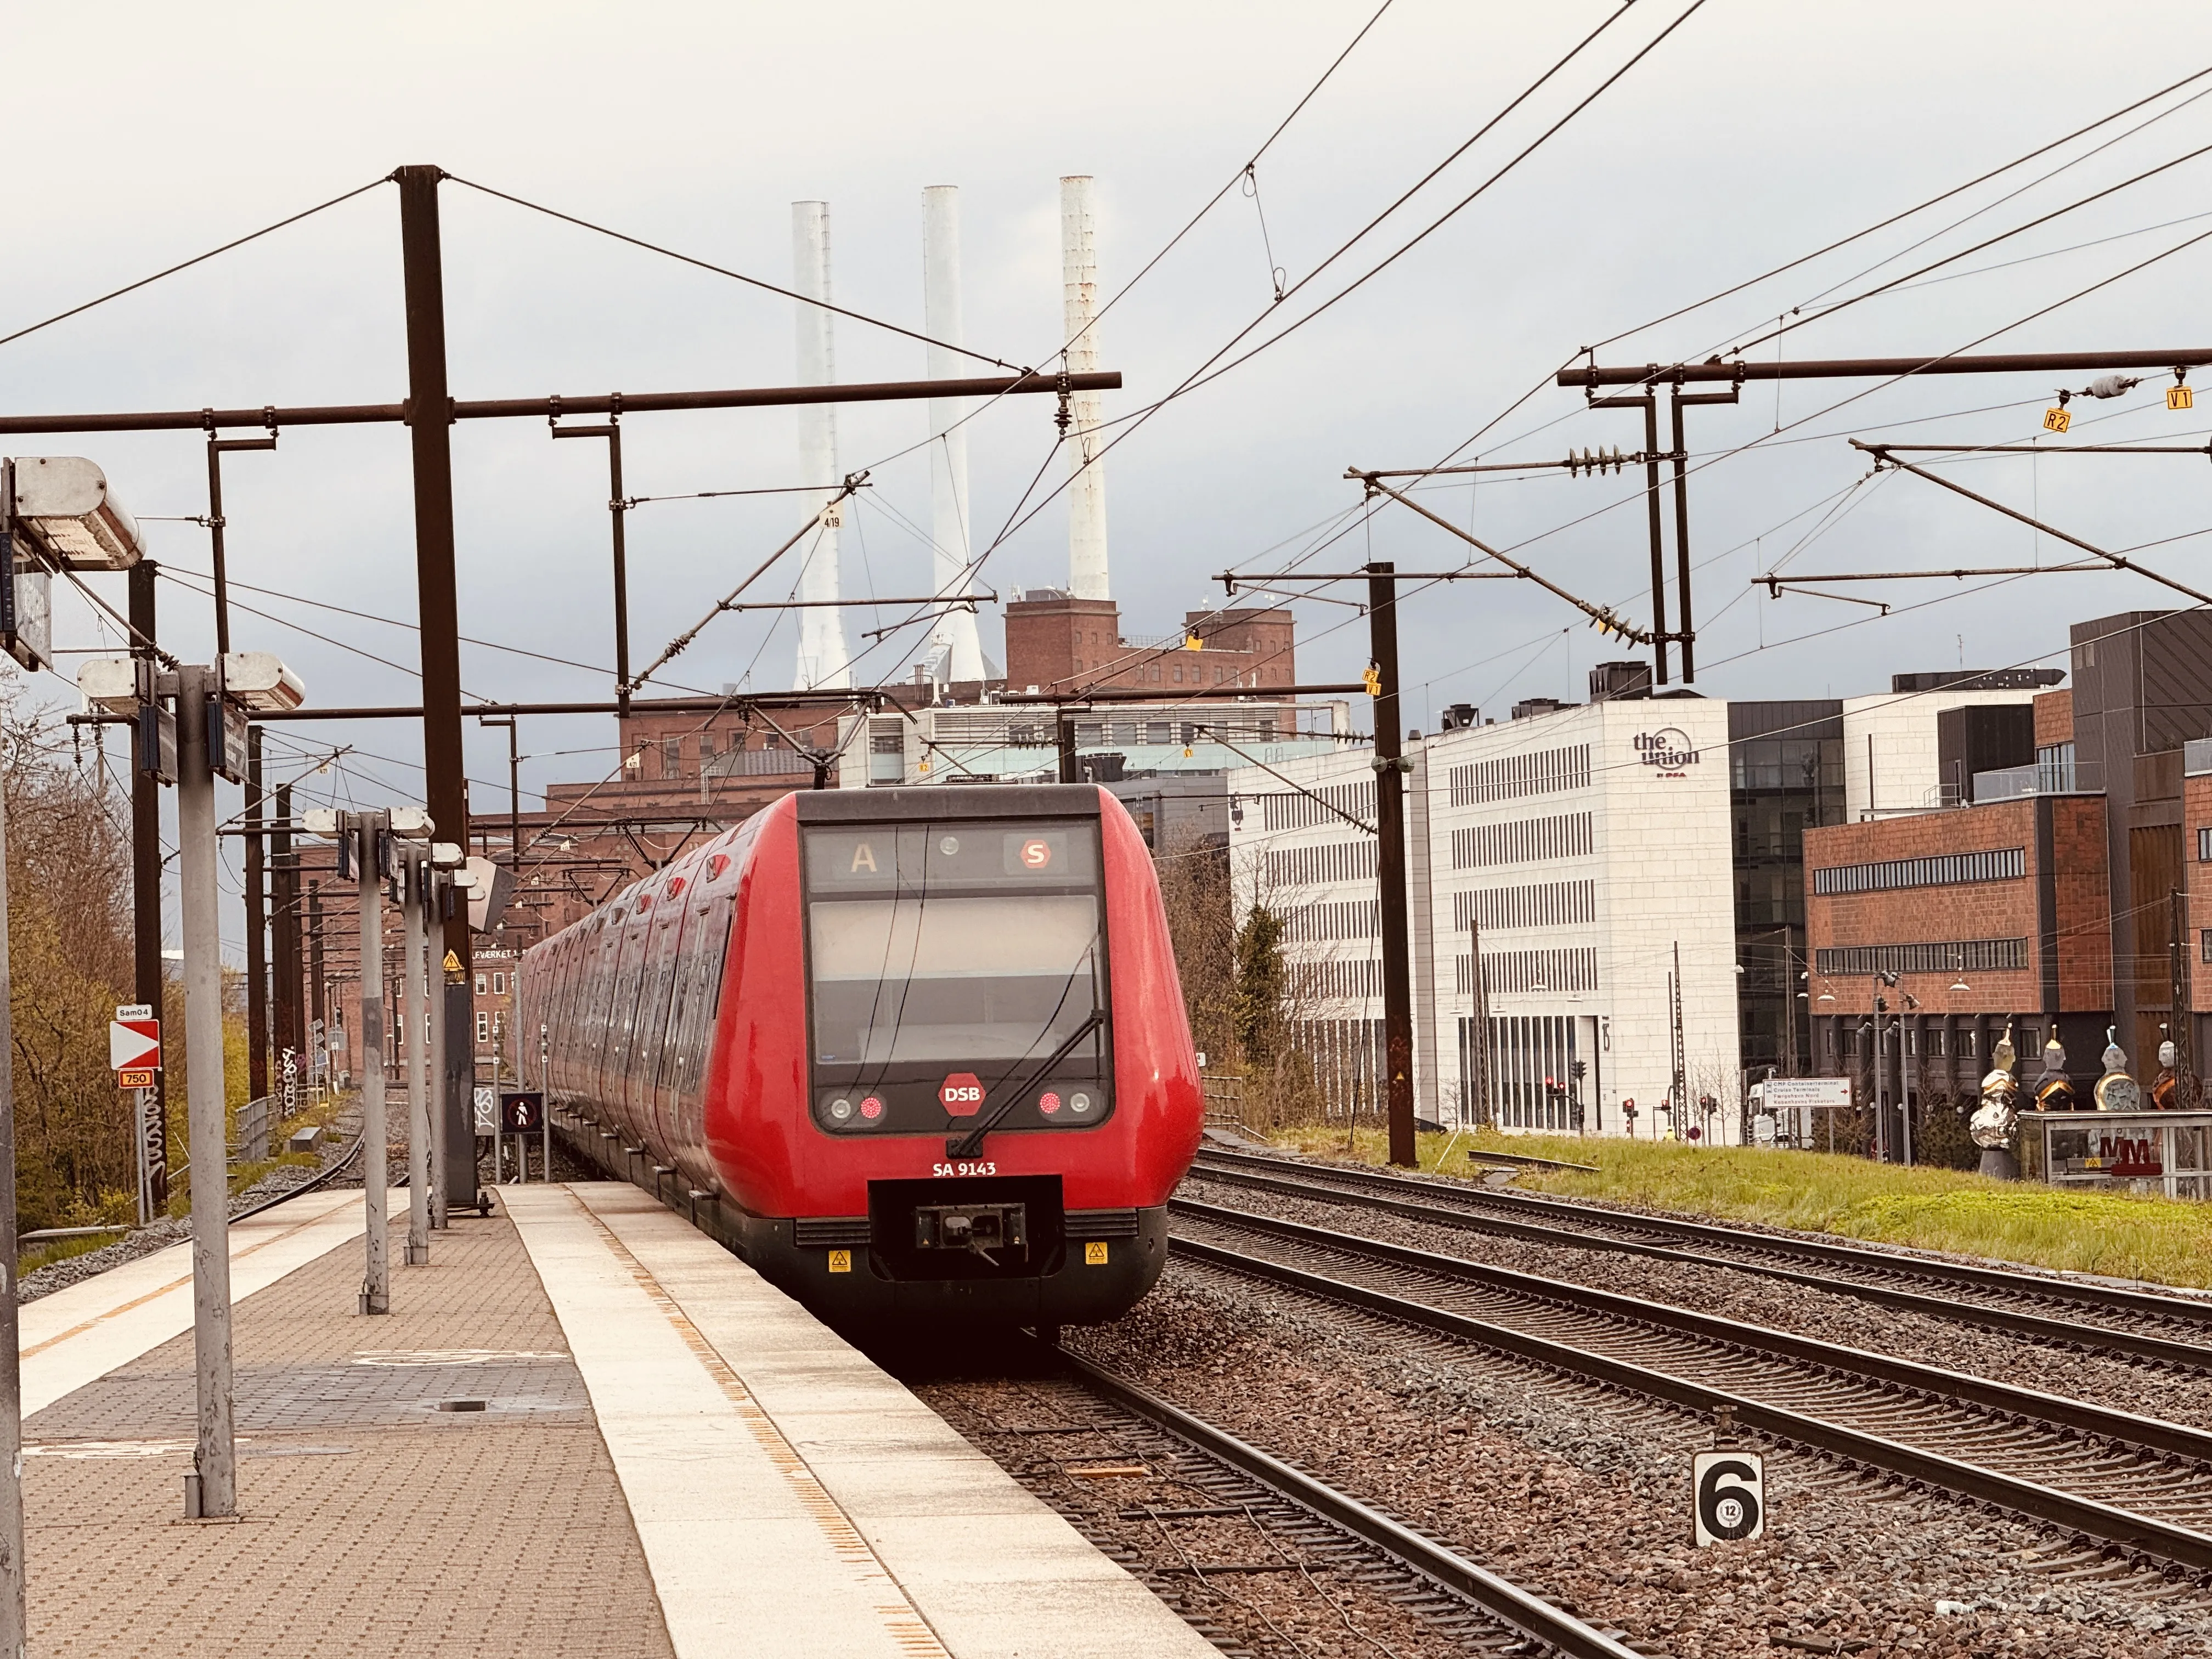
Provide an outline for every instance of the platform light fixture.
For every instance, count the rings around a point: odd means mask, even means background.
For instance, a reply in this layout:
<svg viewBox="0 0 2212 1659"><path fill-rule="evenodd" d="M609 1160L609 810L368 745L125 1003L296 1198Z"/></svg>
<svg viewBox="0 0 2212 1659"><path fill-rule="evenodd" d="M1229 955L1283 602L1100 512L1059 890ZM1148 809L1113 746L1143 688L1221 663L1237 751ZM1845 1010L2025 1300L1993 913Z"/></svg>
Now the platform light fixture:
<svg viewBox="0 0 2212 1659"><path fill-rule="evenodd" d="M49 563L80 571L123 571L137 564L146 551L141 529L114 496L100 466L82 457L21 457L8 464L12 475L12 512L15 528Z"/></svg>

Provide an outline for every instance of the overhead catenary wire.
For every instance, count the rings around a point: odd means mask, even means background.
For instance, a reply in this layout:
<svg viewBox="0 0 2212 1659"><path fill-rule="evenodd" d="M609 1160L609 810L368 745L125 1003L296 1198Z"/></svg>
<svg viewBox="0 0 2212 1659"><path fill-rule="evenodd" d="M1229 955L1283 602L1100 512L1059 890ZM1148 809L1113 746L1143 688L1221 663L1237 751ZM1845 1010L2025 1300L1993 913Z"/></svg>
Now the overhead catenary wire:
<svg viewBox="0 0 2212 1659"><path fill-rule="evenodd" d="M442 173L443 179L593 233L783 297L963 356L1026 375L1036 374L1036 370L988 354L939 339L915 330L802 294L763 279L514 195L451 173Z"/></svg>
<svg viewBox="0 0 2212 1659"><path fill-rule="evenodd" d="M1690 0L1690 3L1651 40L1501 167L1439 217L1315 309L1301 315L1250 349L1224 364L1220 361L1267 320L1275 309L1273 302L1166 393L1131 416L1099 451L1100 459L1143 426L1160 409L1251 360L1327 311L1425 240L1518 166L1654 51L1706 3L1706 0ZM1627 0L1434 168L1286 290L1285 298L1295 295L1326 271L1407 200L1560 72L1634 6L1635 0ZM976 562L978 565L1069 486L1065 479L1032 507L1027 507L1030 487Z"/></svg>
<svg viewBox="0 0 2212 1659"><path fill-rule="evenodd" d="M387 174L171 266L1 337L0 345L8 344L124 296L320 213L392 181L392 175Z"/></svg>

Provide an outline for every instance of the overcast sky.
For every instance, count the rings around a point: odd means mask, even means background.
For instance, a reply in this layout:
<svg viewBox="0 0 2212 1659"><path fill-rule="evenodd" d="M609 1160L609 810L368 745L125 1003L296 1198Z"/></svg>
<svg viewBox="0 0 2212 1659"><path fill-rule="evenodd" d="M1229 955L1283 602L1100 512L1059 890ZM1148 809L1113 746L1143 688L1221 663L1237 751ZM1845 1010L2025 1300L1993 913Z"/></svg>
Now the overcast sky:
<svg viewBox="0 0 2212 1659"><path fill-rule="evenodd" d="M0 334L416 161L781 283L791 280L790 203L830 203L836 299L860 313L918 327L922 187L963 189L968 343L1008 362L1040 362L1059 344L1057 177L1098 179L1102 276L1117 290L1245 161L1371 14L1372 3L1113 5L58 6L11 21L13 157ZM1966 179L2212 63L2212 19L2201 6L1713 1L1474 204L1319 319L1142 425L1107 461L1113 582L1127 633L1155 635L1219 595L1210 573L1285 562L1358 501L1344 467L1430 464L1469 439L1576 352ZM1691 492L1703 690L1728 696L1841 696L1885 689L1893 671L2014 662L2061 649L2068 621L2161 602L2160 589L2122 574L1850 589L1901 613L1749 587L1778 559L1806 572L2057 561L2028 531L1909 477L1867 485L1850 431L1978 443L2034 437L2052 382L2017 377L1751 387L1740 407L1692 410L1695 453L1769 440L1698 474ZM395 191L389 186L3 349L9 412L385 400L405 394ZM792 303L448 184L442 191L452 385L461 398L787 383L794 377ZM1534 6L1398 0L1257 167L1272 260L1295 283L1615 9L1596 0ZM281 652L321 703L412 702L415 641L404 628L301 606L303 598L408 622L416 603L405 434L394 428L288 430L276 453L234 456L226 474L232 572L241 588L236 644ZM603 452L522 420L454 430L464 632L602 670L611 664ZM2210 155L1786 337L1789 356L1952 351L2212 228ZM1740 296L1607 346L1615 362L1704 357L1832 288L1832 301L2212 142L2211 79L1933 212ZM1589 664L1623 653L1527 583L1441 590L1407 617L1407 721L1430 727L1441 704L1583 696ZM1127 377L1109 415L1158 398L1273 304L1255 204L1235 190L1106 319L1103 360ZM1649 617L1638 482L1537 474L1424 498L1577 592ZM647 659L794 526L788 498L641 507L629 526L635 656ZM2116 549L2205 528L2203 461L2008 458L1964 466L1978 488ZM1687 0L1638 0L1572 66L1252 336L1257 341L1401 245L1509 161L1675 17ZM644 495L799 483L793 417L771 410L626 421L628 488ZM2197 313L2211 240L1994 338L1984 350L2212 344ZM884 465L845 542L848 592L910 593L927 578L927 472L920 455ZM23 441L22 453L91 453L140 514L204 512L204 451L185 434ZM975 520L988 542L1037 471L1059 483L1048 398L995 407L974 426ZM1639 442L1638 420L1542 389L1480 440L1484 459ZM670 672L684 686L790 684L791 625L724 617ZM294 743L352 740L355 798L420 797L417 732L392 724L289 732ZM2157 376L2114 404L2077 404L2075 437L2205 442L2212 413L2167 414ZM464 684L487 697L604 696L606 675L471 646ZM1391 507L1310 568L1391 556L1410 569L1458 563L1462 545ZM528 724L526 787L605 773L611 721ZM991 556L982 580L1000 591L1065 577L1065 515L1056 501ZM1366 650L1352 611L1318 603L1300 610L1304 678L1355 678ZM921 404L841 410L844 464L866 465L924 436ZM919 377L919 343L840 319L841 379ZM207 601L166 585L163 634L178 649L208 649ZM503 806L504 735L471 735L477 810ZM152 522L155 555L182 573L207 568L204 531ZM2201 582L2206 544L2183 540L2145 556ZM902 677L912 635L865 659L865 677ZM88 611L69 605L62 643L98 645ZM2090 147L2169 111L2100 155Z"/></svg>

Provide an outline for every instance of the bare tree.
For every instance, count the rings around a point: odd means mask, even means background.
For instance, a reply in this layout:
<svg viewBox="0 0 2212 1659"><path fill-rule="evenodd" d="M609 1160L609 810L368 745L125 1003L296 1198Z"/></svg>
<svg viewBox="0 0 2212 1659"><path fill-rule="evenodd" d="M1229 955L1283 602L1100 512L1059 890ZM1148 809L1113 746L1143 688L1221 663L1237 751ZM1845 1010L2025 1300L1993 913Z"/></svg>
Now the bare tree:
<svg viewBox="0 0 2212 1659"><path fill-rule="evenodd" d="M117 1003L129 1001L134 978L128 825L90 750L65 736L53 716L10 708L0 715L0 777L8 817L9 910L19 1215L26 1228L128 1212L135 1182L136 1153L127 1111L107 1066L106 1028Z"/></svg>

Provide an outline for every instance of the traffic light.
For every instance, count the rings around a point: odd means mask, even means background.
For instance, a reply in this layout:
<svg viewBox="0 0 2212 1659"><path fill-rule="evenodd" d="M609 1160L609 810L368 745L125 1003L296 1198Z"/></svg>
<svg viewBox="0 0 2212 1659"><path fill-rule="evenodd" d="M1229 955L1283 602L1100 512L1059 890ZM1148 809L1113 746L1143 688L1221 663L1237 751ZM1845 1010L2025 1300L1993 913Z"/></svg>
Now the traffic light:
<svg viewBox="0 0 2212 1659"><path fill-rule="evenodd" d="M1571 1075L1577 1081L1582 1080L1587 1074L1587 1062L1578 1059L1571 1062Z"/></svg>

